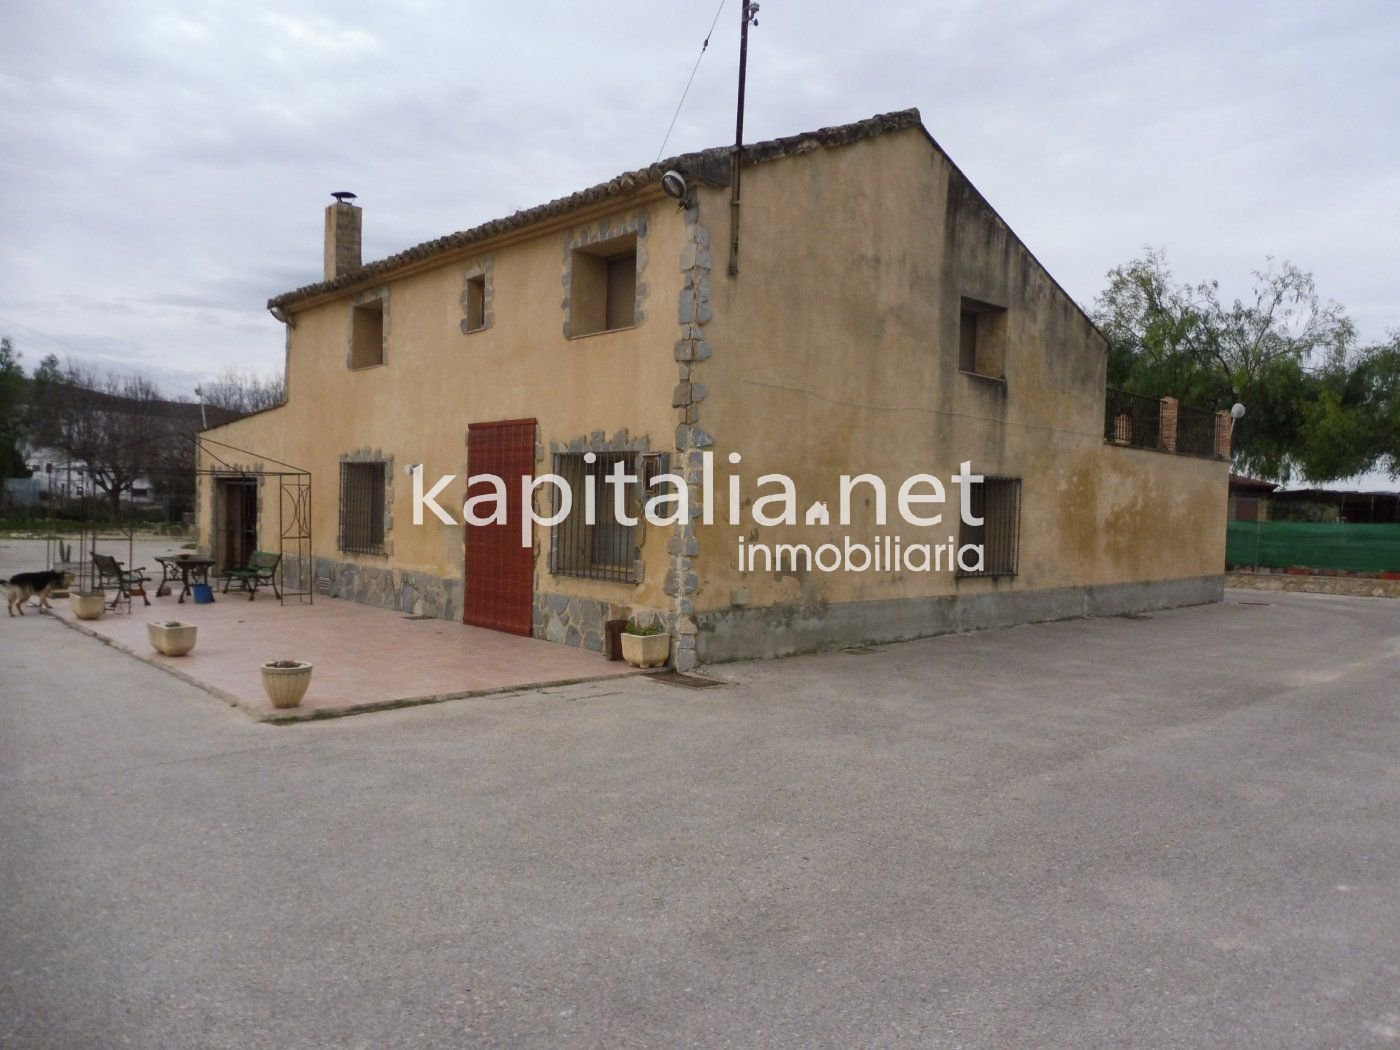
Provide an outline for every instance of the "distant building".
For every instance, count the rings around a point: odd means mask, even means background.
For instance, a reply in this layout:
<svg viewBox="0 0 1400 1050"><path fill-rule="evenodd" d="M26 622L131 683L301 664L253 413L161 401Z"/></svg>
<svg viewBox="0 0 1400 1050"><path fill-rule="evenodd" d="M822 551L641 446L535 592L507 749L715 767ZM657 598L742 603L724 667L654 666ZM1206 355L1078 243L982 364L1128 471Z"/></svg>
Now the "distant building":
<svg viewBox="0 0 1400 1050"><path fill-rule="evenodd" d="M1400 523L1400 492L1382 490L1359 492L1320 488L1311 488L1275 492L1269 499L1278 510L1277 517L1287 517L1294 520L1324 520L1352 524L1389 524Z"/></svg>
<svg viewBox="0 0 1400 1050"><path fill-rule="evenodd" d="M25 451L26 465L31 472L33 498L40 504L81 499L102 494L89 477L87 464L67 457L56 449L30 448ZM123 502L132 503L148 502L151 490L151 481L147 478L138 478L122 495Z"/></svg>
<svg viewBox="0 0 1400 1050"><path fill-rule="evenodd" d="M1269 521L1269 496L1279 488L1276 484L1231 473L1229 479L1228 521Z"/></svg>

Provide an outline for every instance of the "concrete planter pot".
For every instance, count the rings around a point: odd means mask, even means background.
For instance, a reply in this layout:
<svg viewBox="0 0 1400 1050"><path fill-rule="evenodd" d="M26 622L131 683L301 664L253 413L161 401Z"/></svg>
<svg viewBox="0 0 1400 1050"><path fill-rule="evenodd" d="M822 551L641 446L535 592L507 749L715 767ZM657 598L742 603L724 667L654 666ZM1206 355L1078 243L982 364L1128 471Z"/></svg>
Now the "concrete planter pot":
<svg viewBox="0 0 1400 1050"><path fill-rule="evenodd" d="M173 657L186 655L193 649L196 643L197 625L172 620L148 622L148 635L151 645L161 654Z"/></svg>
<svg viewBox="0 0 1400 1050"><path fill-rule="evenodd" d="M667 663L670 653L670 634L638 635L624 632L621 636L621 644L623 659L632 666L642 668L661 667Z"/></svg>
<svg viewBox="0 0 1400 1050"><path fill-rule="evenodd" d="M105 595L101 592L85 593L80 592L70 594L70 607L78 620L95 620L101 617L105 608Z"/></svg>
<svg viewBox="0 0 1400 1050"><path fill-rule="evenodd" d="M310 683L313 665L304 661L281 660L264 663L261 667L262 684L267 695L274 708L284 709L298 706L306 693Z"/></svg>

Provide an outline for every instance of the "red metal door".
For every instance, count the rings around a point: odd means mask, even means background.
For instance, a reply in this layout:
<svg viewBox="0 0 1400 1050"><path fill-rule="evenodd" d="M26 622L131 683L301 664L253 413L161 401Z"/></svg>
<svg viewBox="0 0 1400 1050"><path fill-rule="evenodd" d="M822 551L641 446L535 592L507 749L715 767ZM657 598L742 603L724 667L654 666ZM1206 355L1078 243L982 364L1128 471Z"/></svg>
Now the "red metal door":
<svg viewBox="0 0 1400 1050"><path fill-rule="evenodd" d="M529 636L532 628L534 553L533 544L522 546L520 538L520 478L533 476L535 453L536 420L532 419L471 423L468 430L468 475L493 475L503 479L507 494L507 524L465 525L464 623ZM468 487L468 497L491 491L486 484Z"/></svg>

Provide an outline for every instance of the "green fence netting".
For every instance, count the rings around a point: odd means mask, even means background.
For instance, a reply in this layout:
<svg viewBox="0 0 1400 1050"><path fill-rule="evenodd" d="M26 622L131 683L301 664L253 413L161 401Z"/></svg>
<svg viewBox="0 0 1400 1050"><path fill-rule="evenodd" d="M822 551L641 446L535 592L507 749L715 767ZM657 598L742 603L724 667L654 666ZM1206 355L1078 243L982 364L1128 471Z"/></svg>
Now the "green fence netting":
<svg viewBox="0 0 1400 1050"><path fill-rule="evenodd" d="M1367 525L1357 524L1275 522L1229 522L1227 530L1227 563L1234 566L1284 568L1292 566L1359 571L1400 571L1400 524Z"/></svg>

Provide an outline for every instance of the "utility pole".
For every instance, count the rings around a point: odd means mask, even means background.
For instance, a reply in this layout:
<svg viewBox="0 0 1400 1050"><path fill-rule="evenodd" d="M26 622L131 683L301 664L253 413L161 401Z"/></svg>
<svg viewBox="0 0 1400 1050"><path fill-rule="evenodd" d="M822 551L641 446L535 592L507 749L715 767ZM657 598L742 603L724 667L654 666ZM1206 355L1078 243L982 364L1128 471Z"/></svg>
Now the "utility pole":
<svg viewBox="0 0 1400 1050"><path fill-rule="evenodd" d="M744 113L748 31L750 24L757 26L758 3L746 0L741 6L741 26L735 146L731 158L731 233L728 272L732 277L739 273L738 261L741 193L740 192Z"/></svg>

